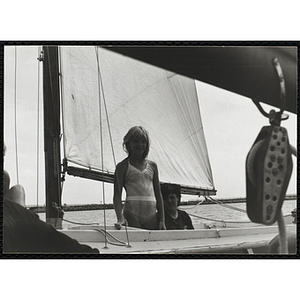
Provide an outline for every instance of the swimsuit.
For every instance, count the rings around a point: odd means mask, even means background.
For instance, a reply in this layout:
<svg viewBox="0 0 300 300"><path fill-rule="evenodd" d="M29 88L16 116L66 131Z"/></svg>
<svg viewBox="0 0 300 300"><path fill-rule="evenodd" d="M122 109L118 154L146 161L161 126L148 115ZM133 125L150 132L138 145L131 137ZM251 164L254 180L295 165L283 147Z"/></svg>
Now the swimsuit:
<svg viewBox="0 0 300 300"><path fill-rule="evenodd" d="M142 171L131 165L128 159L128 166L127 171L125 175L125 180L126 198L124 208L124 215L130 227L131 225L130 219L133 219L142 226L144 224L156 217L156 200L154 192L153 184L153 180L154 172L149 163L146 160L146 167Z"/></svg>

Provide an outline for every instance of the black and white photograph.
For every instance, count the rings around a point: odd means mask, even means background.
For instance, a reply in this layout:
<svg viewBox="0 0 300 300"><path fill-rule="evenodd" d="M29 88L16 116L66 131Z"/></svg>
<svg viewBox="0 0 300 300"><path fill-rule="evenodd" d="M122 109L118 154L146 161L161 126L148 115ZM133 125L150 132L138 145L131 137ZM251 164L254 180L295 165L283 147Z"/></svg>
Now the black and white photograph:
<svg viewBox="0 0 300 300"><path fill-rule="evenodd" d="M1 6L0 57L0 79L3 150L0 253L1 298L6 299L124 299L246 299L293 299L298 295L299 245L297 237L298 141L298 86L299 14L294 1L275 3L267 1L96 1L53 1L49 2L23 1L4 1Z"/></svg>
<svg viewBox="0 0 300 300"><path fill-rule="evenodd" d="M297 221L297 44L260 43L142 42L45 42L9 43L4 45L4 67L3 212L3 255L28 255L88 257L156 258L192 257L276 257L297 255L296 225Z"/></svg>

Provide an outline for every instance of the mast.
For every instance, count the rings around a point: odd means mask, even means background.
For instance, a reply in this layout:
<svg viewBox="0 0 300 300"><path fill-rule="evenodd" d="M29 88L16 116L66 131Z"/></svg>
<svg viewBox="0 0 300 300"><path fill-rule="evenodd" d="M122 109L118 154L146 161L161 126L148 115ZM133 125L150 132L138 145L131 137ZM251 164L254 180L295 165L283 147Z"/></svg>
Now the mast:
<svg viewBox="0 0 300 300"><path fill-rule="evenodd" d="M43 78L44 86L43 90L44 96L44 140L45 162L46 197L46 222L51 224L58 228L62 228L62 212L57 208L61 207L61 168L60 159L61 161L60 152L60 103L58 57L58 46L44 46L43 49L44 53L43 74Z"/></svg>

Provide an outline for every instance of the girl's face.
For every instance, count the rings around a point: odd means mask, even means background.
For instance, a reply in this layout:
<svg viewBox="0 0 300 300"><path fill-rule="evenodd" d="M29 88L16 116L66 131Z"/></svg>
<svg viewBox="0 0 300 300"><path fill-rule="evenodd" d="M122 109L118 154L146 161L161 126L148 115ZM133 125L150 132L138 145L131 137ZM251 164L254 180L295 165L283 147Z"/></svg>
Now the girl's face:
<svg viewBox="0 0 300 300"><path fill-rule="evenodd" d="M130 154L133 155L141 155L145 152L147 145L147 141L145 137L141 136L140 137L136 137L132 139L131 140L129 143Z"/></svg>

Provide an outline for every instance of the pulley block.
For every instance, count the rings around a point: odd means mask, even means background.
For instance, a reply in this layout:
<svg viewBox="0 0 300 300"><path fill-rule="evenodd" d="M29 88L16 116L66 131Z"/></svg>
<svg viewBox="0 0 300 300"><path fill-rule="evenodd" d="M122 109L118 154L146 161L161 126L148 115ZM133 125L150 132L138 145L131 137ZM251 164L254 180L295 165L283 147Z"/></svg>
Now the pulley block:
<svg viewBox="0 0 300 300"><path fill-rule="evenodd" d="M247 156L246 163L246 174L247 214L251 221L268 225L272 225L278 218L283 203L293 167L291 153L291 148L289 142L287 130L281 126L275 125L271 125L262 128Z"/></svg>

